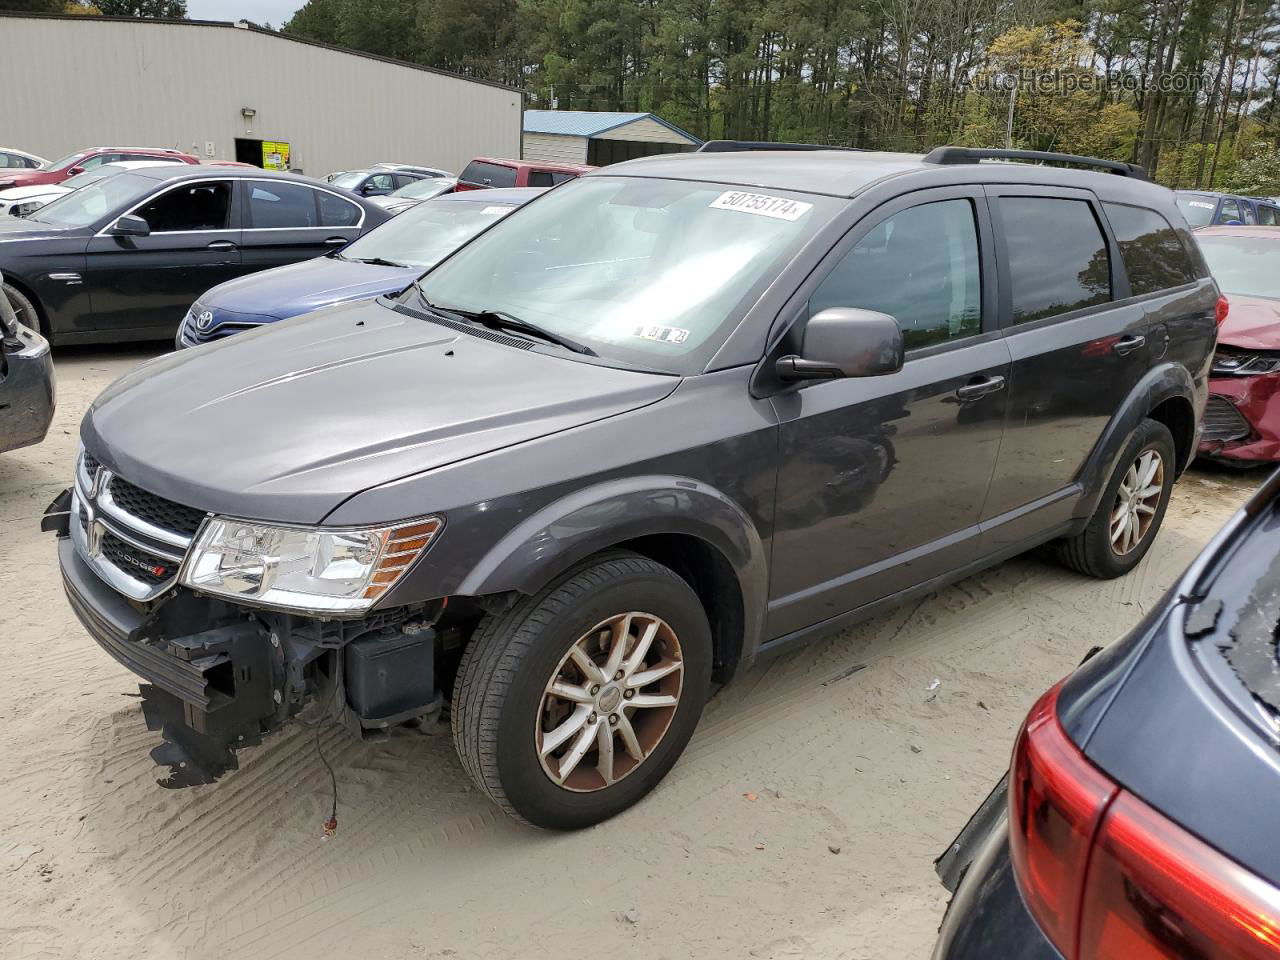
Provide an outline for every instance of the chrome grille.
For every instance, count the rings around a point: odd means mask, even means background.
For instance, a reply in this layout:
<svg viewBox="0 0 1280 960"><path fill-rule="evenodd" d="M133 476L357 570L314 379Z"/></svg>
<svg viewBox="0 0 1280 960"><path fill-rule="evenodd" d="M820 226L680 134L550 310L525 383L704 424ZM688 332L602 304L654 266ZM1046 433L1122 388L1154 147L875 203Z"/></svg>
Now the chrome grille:
<svg viewBox="0 0 1280 960"><path fill-rule="evenodd" d="M132 599L144 601L153 599L173 585L190 544L204 519L205 513L155 495L115 475L87 452L77 464L71 509L78 521L70 525L70 533L77 550L86 563L113 588Z"/></svg>
<svg viewBox="0 0 1280 960"><path fill-rule="evenodd" d="M1249 423L1234 405L1223 397L1211 395L1208 400L1203 417L1203 426L1202 441L1227 442L1247 438L1252 431Z"/></svg>

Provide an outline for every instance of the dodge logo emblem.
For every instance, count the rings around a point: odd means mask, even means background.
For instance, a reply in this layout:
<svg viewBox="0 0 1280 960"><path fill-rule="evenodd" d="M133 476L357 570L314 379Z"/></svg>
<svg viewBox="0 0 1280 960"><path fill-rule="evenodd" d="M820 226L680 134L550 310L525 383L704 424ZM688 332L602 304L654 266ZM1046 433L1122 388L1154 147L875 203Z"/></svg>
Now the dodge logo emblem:
<svg viewBox="0 0 1280 960"><path fill-rule="evenodd" d="M202 312L196 317L195 324L196 328L202 331L208 330L213 325L213 316L212 312L207 310Z"/></svg>

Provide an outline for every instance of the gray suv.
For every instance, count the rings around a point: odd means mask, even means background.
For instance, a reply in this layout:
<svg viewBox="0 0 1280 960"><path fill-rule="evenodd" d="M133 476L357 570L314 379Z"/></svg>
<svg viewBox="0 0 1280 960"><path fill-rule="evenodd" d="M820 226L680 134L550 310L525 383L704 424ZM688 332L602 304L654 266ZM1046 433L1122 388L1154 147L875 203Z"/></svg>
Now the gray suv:
<svg viewBox="0 0 1280 960"><path fill-rule="evenodd" d="M721 142L702 152L619 163L551 190L451 255L399 295L336 307L148 363L109 386L84 417L74 485L49 509L68 597L86 628L111 655L145 678L143 705L171 786L210 779L235 766L235 754L308 708L367 738L447 709L462 764L487 795L512 815L548 828L581 828L624 810L656 786L685 748L711 690L763 655L866 618L1043 543L1080 573L1112 578L1133 568L1153 544L1175 480L1192 458L1216 327L1226 310L1169 192L1126 165L1063 156L941 148L926 156L825 150L753 150Z"/></svg>

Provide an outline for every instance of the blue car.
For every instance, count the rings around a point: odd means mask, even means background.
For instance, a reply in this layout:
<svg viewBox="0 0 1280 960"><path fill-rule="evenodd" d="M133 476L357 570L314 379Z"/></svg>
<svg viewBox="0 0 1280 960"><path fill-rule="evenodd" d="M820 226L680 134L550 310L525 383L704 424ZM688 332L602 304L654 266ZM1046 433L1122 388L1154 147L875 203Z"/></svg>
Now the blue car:
<svg viewBox="0 0 1280 960"><path fill-rule="evenodd" d="M512 188L449 194L418 205L332 254L231 280L208 291L195 302L180 323L174 344L179 350L346 301L370 298L402 290L429 268L503 216L543 192L545 188Z"/></svg>
<svg viewBox="0 0 1280 960"><path fill-rule="evenodd" d="M1214 225L1280 225L1280 208L1268 198L1258 198L1211 192L1180 190L1175 191L1177 205L1192 229Z"/></svg>
<svg viewBox="0 0 1280 960"><path fill-rule="evenodd" d="M933 960L1125 960L1144 958L1239 960L1280 957L1280 833L1275 828L1276 797L1280 797L1280 662L1277 658L1277 624L1280 619L1280 478L1279 472L1241 510L1134 632L1092 657L1035 703L1019 735L1010 772L939 860L938 873L955 894L941 929Z"/></svg>

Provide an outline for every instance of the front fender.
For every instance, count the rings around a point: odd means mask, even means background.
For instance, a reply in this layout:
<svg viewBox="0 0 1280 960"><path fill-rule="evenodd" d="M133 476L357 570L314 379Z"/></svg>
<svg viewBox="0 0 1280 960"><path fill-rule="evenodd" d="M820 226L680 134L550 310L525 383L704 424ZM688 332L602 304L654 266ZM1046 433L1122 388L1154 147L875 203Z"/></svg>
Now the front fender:
<svg viewBox="0 0 1280 960"><path fill-rule="evenodd" d="M533 595L561 573L584 558L630 539L657 534L680 534L698 538L719 551L735 572L743 600L743 660L749 662L759 645L767 599L767 560L761 537L747 513L735 501L706 483L679 476L636 476L609 481L570 493L525 518L500 539L471 569L454 592L460 595L479 596L512 591Z"/></svg>
<svg viewBox="0 0 1280 960"><path fill-rule="evenodd" d="M1202 411L1205 398L1202 390L1198 391L1190 373L1182 365L1170 362L1152 368L1134 387L1097 442L1079 477L1085 495L1077 506L1075 516L1080 519L1092 516L1121 453L1133 432L1152 410L1165 401L1174 398L1185 399L1191 407L1197 422Z"/></svg>

